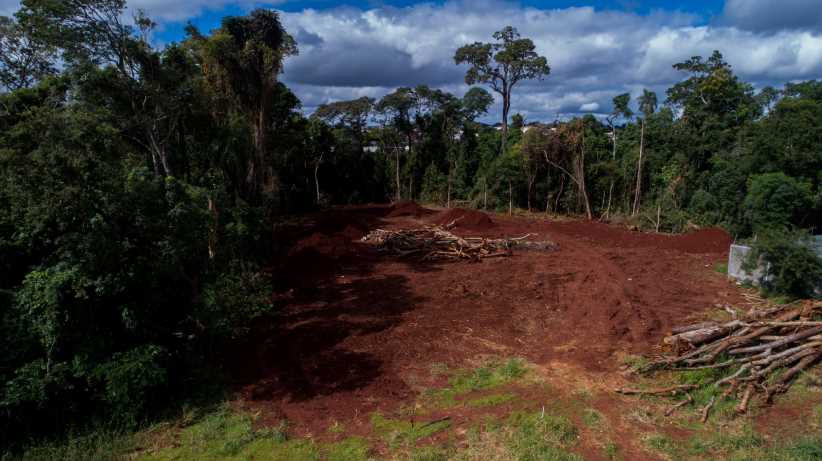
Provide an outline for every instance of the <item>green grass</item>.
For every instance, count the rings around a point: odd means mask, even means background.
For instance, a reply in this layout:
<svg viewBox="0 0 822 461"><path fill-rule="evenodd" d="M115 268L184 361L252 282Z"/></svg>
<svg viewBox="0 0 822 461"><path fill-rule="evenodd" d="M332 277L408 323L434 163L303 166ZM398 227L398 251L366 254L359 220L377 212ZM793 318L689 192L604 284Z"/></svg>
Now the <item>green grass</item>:
<svg viewBox="0 0 822 461"><path fill-rule="evenodd" d="M474 408L497 406L511 401L516 399L516 394L510 393L497 393L474 399L467 400L466 405Z"/></svg>
<svg viewBox="0 0 822 461"><path fill-rule="evenodd" d="M510 460L582 461L581 457L568 451L577 443L578 431L567 418L550 414L517 412L502 420L490 420L469 432L468 447L456 455L455 459L472 460Z"/></svg>
<svg viewBox="0 0 822 461"><path fill-rule="evenodd" d="M9 454L0 454L0 459L7 461L18 459L22 461L50 461L54 460L71 461L90 461L118 459L125 457L129 452L133 451L136 445L136 439L131 435L126 435L116 432L101 430L81 435L69 435L66 440L52 441L43 442L26 450L23 454L16 456Z"/></svg>
<svg viewBox="0 0 822 461"><path fill-rule="evenodd" d="M592 427L598 427L602 423L604 418L601 413L596 410L592 408L587 408L583 410L582 417L583 421L587 426Z"/></svg>
<svg viewBox="0 0 822 461"><path fill-rule="evenodd" d="M451 454L447 449L429 446L414 449L410 456L410 461L445 461L449 459Z"/></svg>
<svg viewBox="0 0 822 461"><path fill-rule="evenodd" d="M682 442L678 442L666 436L657 434L647 438L646 443L649 448L675 460L690 460L719 459L733 461L813 461L822 459L822 436L810 437L803 437L790 441L785 441L769 446L764 439L748 426L735 430L703 431Z"/></svg>
<svg viewBox="0 0 822 461"><path fill-rule="evenodd" d="M616 444L612 442L607 442L603 448L604 453L609 460L621 460L623 459L619 450L619 448Z"/></svg>
<svg viewBox="0 0 822 461"><path fill-rule="evenodd" d="M721 274L727 275L728 273L728 264L726 263L716 263L714 267L714 271Z"/></svg>
<svg viewBox="0 0 822 461"><path fill-rule="evenodd" d="M446 408L456 406L458 397L476 391L489 389L503 385L523 377L528 372L525 363L522 359L514 358L502 361L492 361L473 370L459 370L453 373L449 380L449 387L429 391L426 396L432 406L440 408Z"/></svg>
<svg viewBox="0 0 822 461"><path fill-rule="evenodd" d="M383 438L388 445L393 448L406 446L413 446L417 441L428 437L449 427L451 423L447 420L428 422L422 421L414 422L403 420L386 418L379 412L372 414L371 420L374 431Z"/></svg>
<svg viewBox="0 0 822 461"><path fill-rule="evenodd" d="M339 442L330 444L323 444L308 440L289 440L285 432L285 424L275 428L255 428L251 416L222 407L183 429L177 434L174 443L151 449L139 454L135 459L148 461L213 460L232 460L303 461L356 461L368 459L369 446L365 440L358 438L349 438Z"/></svg>

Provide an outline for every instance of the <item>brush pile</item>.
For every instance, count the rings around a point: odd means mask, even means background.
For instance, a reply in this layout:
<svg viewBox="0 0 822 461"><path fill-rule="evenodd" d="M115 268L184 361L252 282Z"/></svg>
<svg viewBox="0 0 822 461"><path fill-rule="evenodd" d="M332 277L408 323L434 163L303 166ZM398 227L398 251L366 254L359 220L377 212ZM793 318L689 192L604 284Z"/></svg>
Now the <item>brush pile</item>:
<svg viewBox="0 0 822 461"><path fill-rule="evenodd" d="M641 367L636 371L643 372L665 369L677 371L715 369L723 371L716 380L701 385L725 389L721 398L736 398L741 392L741 398L736 408L737 413L745 413L751 400L755 395L760 394L764 403L770 403L777 394L784 393L799 374L822 359L822 302L807 301L798 305L771 306L759 301L748 312L741 315L728 305L722 308L731 314L732 320L723 323L715 322L706 322L675 328L663 341L673 351L673 355L661 358ZM665 390L667 394L690 391L702 386L687 385ZM653 391L638 391L647 394L658 393ZM704 421L710 408L706 407Z"/></svg>
<svg viewBox="0 0 822 461"><path fill-rule="evenodd" d="M553 242L542 241L538 242L526 240L531 234L516 238L493 239L481 237L459 237L439 226L432 226L415 229L391 230L378 229L370 232L362 238L362 242L373 244L382 252L401 257L413 255L418 255L423 260L478 260L486 258L511 256L513 249L551 251L557 247Z"/></svg>

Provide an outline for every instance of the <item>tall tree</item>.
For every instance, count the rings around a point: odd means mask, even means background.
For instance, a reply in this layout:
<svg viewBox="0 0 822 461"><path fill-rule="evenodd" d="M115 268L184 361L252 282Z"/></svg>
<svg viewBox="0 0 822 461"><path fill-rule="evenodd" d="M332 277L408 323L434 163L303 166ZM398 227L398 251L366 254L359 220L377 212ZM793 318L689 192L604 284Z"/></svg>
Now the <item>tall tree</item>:
<svg viewBox="0 0 822 461"><path fill-rule="evenodd" d="M711 157L717 153L730 150L737 139L738 130L759 117L763 106L755 99L752 86L739 80L719 51L715 51L707 60L698 55L672 66L677 70L688 73L689 77L667 89L667 103L681 111L682 126L687 137L687 155L692 168L698 172L703 171L709 167Z"/></svg>
<svg viewBox="0 0 822 461"><path fill-rule="evenodd" d="M0 16L0 90L14 91L23 88L28 88L44 77L56 73L53 65L54 57L54 48L48 45L31 39L22 27L12 18Z"/></svg>
<svg viewBox="0 0 822 461"><path fill-rule="evenodd" d="M643 115L641 122L640 144L637 165L637 172L636 187L632 215L636 215L639 213L642 185L642 169L645 141L646 122L648 118L652 116L656 110L657 106L657 97L656 93L645 89L639 99L639 108Z"/></svg>
<svg viewBox="0 0 822 461"><path fill-rule="evenodd" d="M284 58L297 54L296 42L284 29L276 12L268 10L258 9L243 17L225 17L221 26L208 38L201 37L196 31L191 31L194 38L200 37L204 74L215 90L234 103L238 112L244 115L251 127L254 153L247 160L245 184L245 196L250 199L257 199L261 192L269 193L273 191L275 179L268 151L273 109L278 85L278 75L282 70Z"/></svg>
<svg viewBox="0 0 822 461"><path fill-rule="evenodd" d="M344 101L339 101L320 105L316 110L312 116L324 120L328 123L334 125L339 124L349 129L359 145L360 150L364 146L365 136L369 118L374 107L375 102L374 98L362 97L357 99Z"/></svg>
<svg viewBox="0 0 822 461"><path fill-rule="evenodd" d="M634 113L630 108L630 93L624 93L612 98L613 108L606 120L611 130L612 152L612 163L616 160L618 136L616 124L616 120L621 119L630 120ZM609 217L611 208L615 180L614 175L611 175L608 196L607 208L602 217Z"/></svg>
<svg viewBox="0 0 822 461"><path fill-rule="evenodd" d="M555 132L548 130L542 131L549 141L543 144L543 156L547 164L557 169L570 179L577 187L579 198L582 202L586 215L589 220L593 219L593 212L591 207L587 189L585 160L586 152L586 145L585 134L587 121L587 117L582 119L576 119L559 127Z"/></svg>
<svg viewBox="0 0 822 461"><path fill-rule="evenodd" d="M321 192L319 180L319 169L328 156L332 154L334 149L334 141L333 134L327 125L322 120L314 118L309 120L306 128L304 140L306 144L305 148L311 159L313 170L315 189L315 199L317 204L321 204Z"/></svg>
<svg viewBox="0 0 822 461"><path fill-rule="evenodd" d="M501 95L503 101L502 120L502 150L505 151L508 128L508 115L510 111L512 90L520 81L535 79L542 79L551 72L546 58L540 55L535 51L536 47L531 39L521 37L516 28L508 26L494 33L495 43L485 43L477 42L460 47L456 52L454 58L456 65L469 64L465 77L465 82L470 85L481 83L489 85L494 91Z"/></svg>
<svg viewBox="0 0 822 461"><path fill-rule="evenodd" d="M415 104L415 97L412 88L402 87L391 93L384 96L380 101L375 104L374 109L382 125L383 149L394 151L395 161L395 198L398 202L402 196L401 190L400 161L400 152L408 148L409 154L412 144L412 136L413 126L411 118L411 113ZM391 143L385 142L386 135L390 133L388 129L388 124L392 125L394 133L401 133L405 138L404 143L396 142Z"/></svg>

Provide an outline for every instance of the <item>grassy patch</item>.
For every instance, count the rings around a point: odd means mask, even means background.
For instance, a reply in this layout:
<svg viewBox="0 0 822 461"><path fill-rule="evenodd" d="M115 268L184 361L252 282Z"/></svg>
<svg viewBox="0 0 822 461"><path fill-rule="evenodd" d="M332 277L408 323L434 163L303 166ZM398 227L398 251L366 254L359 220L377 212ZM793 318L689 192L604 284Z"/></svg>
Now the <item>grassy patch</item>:
<svg viewBox="0 0 822 461"><path fill-rule="evenodd" d="M315 461L323 460L334 461L363 461L368 459L369 447L365 440L358 438L349 438L337 443L323 444L308 440L289 440L285 432L285 424L275 428L255 428L253 419L250 415L232 410L226 406L207 414L189 426L174 433L172 442L136 453L131 459L151 461L176 460L218 460ZM153 437L164 437L169 434L153 434Z"/></svg>
<svg viewBox="0 0 822 461"><path fill-rule="evenodd" d="M583 422L588 426L593 428L598 427L602 424L604 418L602 414L598 411L592 408L587 408L583 410L582 417Z"/></svg>
<svg viewBox="0 0 822 461"><path fill-rule="evenodd" d="M334 421L328 428L328 432L334 434L340 434L344 433L346 429L344 424L338 421Z"/></svg>
<svg viewBox="0 0 822 461"><path fill-rule="evenodd" d="M808 461L822 459L822 437L807 437L768 446L765 440L757 434L748 426L744 426L738 430L714 431L704 431L682 442L677 442L666 436L657 434L650 437L646 440L646 444L649 448L675 460L693 460L718 459L733 461Z"/></svg>
<svg viewBox="0 0 822 461"><path fill-rule="evenodd" d="M369 455L370 448L367 442L363 439L356 437L352 437L337 443L323 446L323 459L330 461L356 461L369 459Z"/></svg>
<svg viewBox="0 0 822 461"><path fill-rule="evenodd" d="M490 389L508 383L526 375L527 369L524 360L513 358L502 361L492 361L473 370L460 370L453 373L449 380L449 386L445 388L429 391L426 397L431 405L442 408L452 407L458 404L457 397L475 391Z"/></svg>
<svg viewBox="0 0 822 461"><path fill-rule="evenodd" d="M25 451L18 459L25 461L49 461L53 460L76 461L121 459L135 448L137 442L133 436L107 431L96 431L82 435L69 435L66 440L44 442ZM0 460L15 459L10 456L0 453Z"/></svg>
<svg viewBox="0 0 822 461"><path fill-rule="evenodd" d="M474 399L467 400L465 405L472 407L487 407L500 405L514 400L517 396L512 393L500 393L498 394L493 394Z"/></svg>
<svg viewBox="0 0 822 461"><path fill-rule="evenodd" d="M410 461L445 461L451 458L449 450L442 448L428 446L414 449L410 456Z"/></svg>
<svg viewBox="0 0 822 461"><path fill-rule="evenodd" d="M728 264L726 263L716 263L714 267L714 271L721 274L726 275L728 274Z"/></svg>
<svg viewBox="0 0 822 461"><path fill-rule="evenodd" d="M529 460L576 461L583 459L567 450L577 442L578 431L566 418L542 413L519 413L513 414L503 421L492 420L471 431L468 438L469 447L457 454L456 459L473 460L507 460L512 459Z"/></svg>
<svg viewBox="0 0 822 461"><path fill-rule="evenodd" d="M612 442L607 442L603 448L604 453L608 460L621 460L623 459L618 446Z"/></svg>
<svg viewBox="0 0 822 461"><path fill-rule="evenodd" d="M381 436L390 447L410 446L418 441L450 427L450 421L446 420L430 422L419 422L413 423L409 421L385 418L381 413L374 413L371 419L372 425L376 433Z"/></svg>

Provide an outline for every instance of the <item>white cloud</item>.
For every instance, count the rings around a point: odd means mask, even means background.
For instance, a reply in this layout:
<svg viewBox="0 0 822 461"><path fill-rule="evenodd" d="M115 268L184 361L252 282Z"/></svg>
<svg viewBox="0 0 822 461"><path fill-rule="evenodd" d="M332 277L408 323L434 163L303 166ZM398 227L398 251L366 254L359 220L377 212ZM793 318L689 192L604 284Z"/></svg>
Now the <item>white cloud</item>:
<svg viewBox="0 0 822 461"><path fill-rule="evenodd" d="M284 80L295 87L308 109L323 102L322 97L337 99L361 95L366 89L370 96L379 96L398 86L429 84L460 94L467 88L462 82L465 69L453 65L453 53L460 45L476 41L489 41L493 32L507 25L513 25L525 36L533 39L539 53L546 56L552 68L552 74L542 82L523 82L514 91L513 109L533 119L553 119L557 114L610 111L612 96L623 92L640 93L643 88L653 89L664 101L664 90L684 76L671 66L694 55L709 56L714 49L719 49L741 77L758 85L822 77L822 35L806 30L787 30L767 35L722 24L697 25L696 18L684 14L659 12L649 15L597 10L588 7L543 10L495 1L467 2L457 0L438 5L425 4L404 8L310 10L282 15L284 23L300 43L300 55L286 62ZM302 43L301 36L310 38L309 43Z"/></svg>
<svg viewBox="0 0 822 461"><path fill-rule="evenodd" d="M727 0L723 12L723 19L728 24L749 30L760 31L792 30L803 29L822 30L822 9L819 0Z"/></svg>
<svg viewBox="0 0 822 461"><path fill-rule="evenodd" d="M379 97L397 87L429 84L461 96L468 88L463 82L465 68L454 65L453 55L458 46L475 41L489 41L493 32L509 24L519 29L522 35L533 39L539 53L546 56L552 69L551 75L539 82L523 82L514 89L513 109L532 120L553 118L560 114L610 111L613 96L627 91L636 96L646 87L658 92L660 100L664 100L664 90L684 76L671 65L695 55L707 56L718 48L742 78L758 86L822 77L822 27L808 27L809 21L819 23L819 0L728 0L722 17L706 26L689 14L660 11L647 15L590 8L538 9L499 0L451 0L441 4L427 3L401 8L384 6L363 10L349 7L282 13L283 24L298 41L300 55L287 60L283 80L295 90L308 112L323 102L364 96ZM130 8L143 8L161 24L186 19L230 5L245 7L282 4L287 0L130 0ZM18 0L0 0L0 10L15 9ZM498 104L490 117L497 117Z"/></svg>

